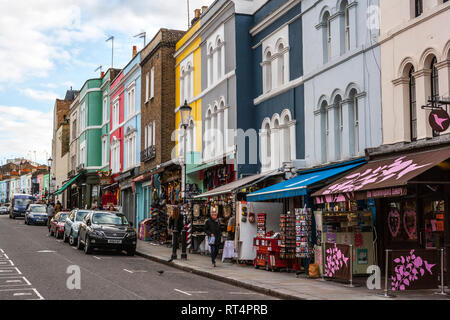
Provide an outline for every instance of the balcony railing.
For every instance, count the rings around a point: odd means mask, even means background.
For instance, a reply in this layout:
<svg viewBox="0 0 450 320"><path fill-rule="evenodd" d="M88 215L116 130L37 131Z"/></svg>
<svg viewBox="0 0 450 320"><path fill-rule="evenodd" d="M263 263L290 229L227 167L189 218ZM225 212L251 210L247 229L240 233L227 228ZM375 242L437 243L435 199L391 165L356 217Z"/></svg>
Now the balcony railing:
<svg viewBox="0 0 450 320"><path fill-rule="evenodd" d="M77 172L79 172L85 169L85 164L84 163L80 164L77 168Z"/></svg>
<svg viewBox="0 0 450 320"><path fill-rule="evenodd" d="M150 146L150 147L142 151L141 152L141 162L146 162L152 160L156 158L156 146Z"/></svg>

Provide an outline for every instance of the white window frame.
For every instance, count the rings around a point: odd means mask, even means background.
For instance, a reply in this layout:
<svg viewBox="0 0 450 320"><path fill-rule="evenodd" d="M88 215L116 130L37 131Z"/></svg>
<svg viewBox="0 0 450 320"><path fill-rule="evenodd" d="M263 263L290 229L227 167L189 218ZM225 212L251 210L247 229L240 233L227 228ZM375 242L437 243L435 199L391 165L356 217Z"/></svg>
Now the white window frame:
<svg viewBox="0 0 450 320"><path fill-rule="evenodd" d="M150 99L153 99L154 97L154 65L151 69L150 76Z"/></svg>
<svg viewBox="0 0 450 320"><path fill-rule="evenodd" d="M119 118L120 100L118 96L114 101L113 103L112 122L112 128L110 129L117 129L119 125Z"/></svg>
<svg viewBox="0 0 450 320"><path fill-rule="evenodd" d="M107 145L107 136L104 136L102 139L102 165L104 166L108 163L108 159L107 150L108 150Z"/></svg>
<svg viewBox="0 0 450 320"><path fill-rule="evenodd" d="M136 104L135 87L134 85L128 89L127 92L127 97L128 101L127 106L128 119L129 119L135 115L136 111L135 104Z"/></svg>
<svg viewBox="0 0 450 320"><path fill-rule="evenodd" d="M86 128L86 104L84 101L82 105L81 104L80 121L80 133L84 131Z"/></svg>
<svg viewBox="0 0 450 320"><path fill-rule="evenodd" d="M103 124L106 124L108 120L106 119L108 119L107 114L108 116L107 109L107 105L108 107L107 99L108 101L107 97L104 97L103 100L102 117L103 115Z"/></svg>
<svg viewBox="0 0 450 320"><path fill-rule="evenodd" d="M146 91L145 98L145 102L148 102L149 100L149 87L150 83L149 85L150 80L149 78L149 74L147 71L146 78L146 87L145 85Z"/></svg>
<svg viewBox="0 0 450 320"><path fill-rule="evenodd" d="M86 166L87 160L86 143L86 141L84 141L80 143L80 152L79 163L80 165L83 164Z"/></svg>

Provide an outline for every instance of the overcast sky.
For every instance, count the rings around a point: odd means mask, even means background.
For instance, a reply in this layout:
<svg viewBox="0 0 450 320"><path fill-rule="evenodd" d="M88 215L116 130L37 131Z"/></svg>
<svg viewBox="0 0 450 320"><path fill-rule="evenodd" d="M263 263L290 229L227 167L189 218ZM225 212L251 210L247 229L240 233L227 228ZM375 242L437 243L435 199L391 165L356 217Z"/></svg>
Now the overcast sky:
<svg viewBox="0 0 450 320"><path fill-rule="evenodd" d="M187 29L187 0L15 0L0 0L0 102L0 163L4 163L6 159L19 156L45 163L51 152L52 124L52 112L56 98L63 99L66 91L72 87L78 91L87 79L98 76L100 71L93 71L101 65L105 71L111 66L111 44L104 41L111 35L115 36L114 67L123 68L131 58L133 44L142 49L144 40L132 37L143 31L147 32L148 42L161 27L183 30ZM211 4L214 0L190 0L191 20L194 9Z"/></svg>

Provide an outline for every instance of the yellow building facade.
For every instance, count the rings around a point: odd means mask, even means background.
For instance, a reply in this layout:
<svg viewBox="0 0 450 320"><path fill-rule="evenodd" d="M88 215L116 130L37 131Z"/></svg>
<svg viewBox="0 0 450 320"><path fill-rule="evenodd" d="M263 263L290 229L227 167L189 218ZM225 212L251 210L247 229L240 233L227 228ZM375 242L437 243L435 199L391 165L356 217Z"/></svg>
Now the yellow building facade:
<svg viewBox="0 0 450 320"><path fill-rule="evenodd" d="M176 135L176 153L178 158L182 149L182 143L181 116L178 108L186 101L192 109L191 116L191 124L187 131L186 147L188 155L188 163L197 162L201 158L202 148L202 107L200 95L202 90L201 85L201 38L199 32L201 26L201 22L199 19L178 42L176 45L176 51L175 55L176 63L175 71L176 85L175 127L178 133ZM192 156L190 161L189 157L190 153Z"/></svg>

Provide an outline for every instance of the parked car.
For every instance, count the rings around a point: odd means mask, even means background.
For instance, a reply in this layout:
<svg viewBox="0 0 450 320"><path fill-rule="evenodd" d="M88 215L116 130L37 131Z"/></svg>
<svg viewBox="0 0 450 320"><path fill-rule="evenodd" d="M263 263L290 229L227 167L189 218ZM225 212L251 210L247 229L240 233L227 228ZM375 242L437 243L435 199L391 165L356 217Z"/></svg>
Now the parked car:
<svg viewBox="0 0 450 320"><path fill-rule="evenodd" d="M45 205L37 204L30 204L27 209L25 213L25 219L24 223L27 224L42 224L46 225L47 223L48 216L47 215L47 209Z"/></svg>
<svg viewBox="0 0 450 320"><path fill-rule="evenodd" d="M0 215L5 215L9 213L9 208L5 206L1 206L3 207L0 207Z"/></svg>
<svg viewBox="0 0 450 320"><path fill-rule="evenodd" d="M57 214L51 219L50 224L50 236L54 236L58 239L63 236L65 222L70 213L71 212L60 212Z"/></svg>
<svg viewBox="0 0 450 320"><path fill-rule="evenodd" d="M22 194L14 194L11 200L10 211L9 218L14 219L17 217L23 217L25 216L25 212L29 204L33 202L34 198L32 195Z"/></svg>
<svg viewBox="0 0 450 320"><path fill-rule="evenodd" d="M64 228L64 232L63 236L64 242L68 242L72 246L76 245L78 240L78 234L79 228L84 219L87 214L91 212L92 211L86 210L81 210L77 209L72 211L68 217L65 222Z"/></svg>
<svg viewBox="0 0 450 320"><path fill-rule="evenodd" d="M137 241L137 236L136 232L132 227L132 223L128 221L124 214L115 212L99 211L94 211L87 214L79 228L77 247L80 251L83 247L86 254L90 254L94 248L105 249L113 249L120 251L125 250L129 256L133 256L135 254Z"/></svg>

